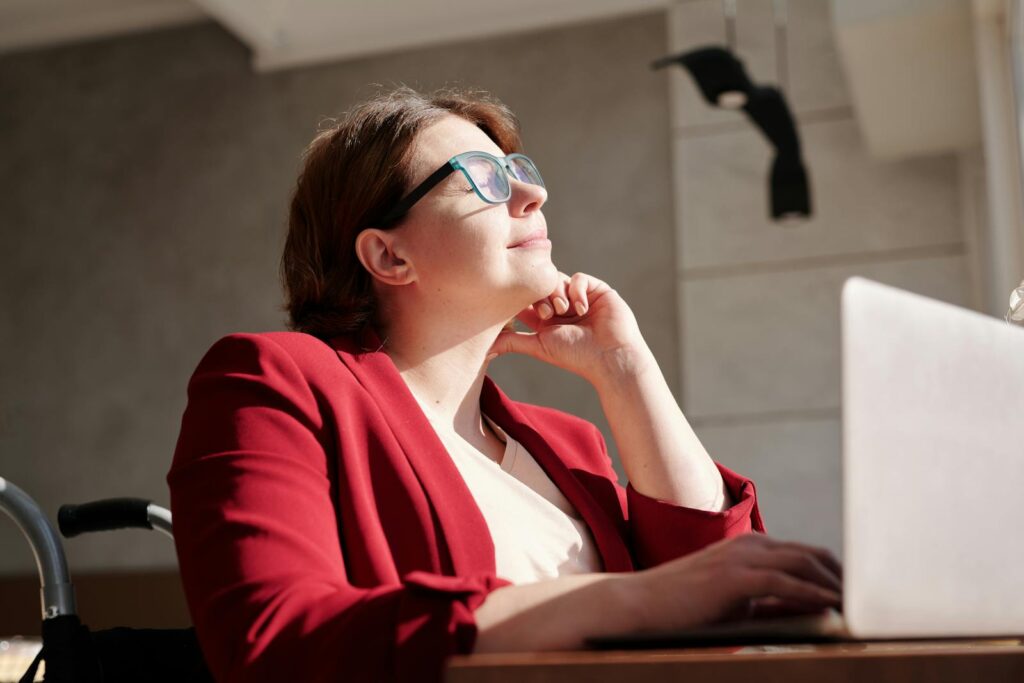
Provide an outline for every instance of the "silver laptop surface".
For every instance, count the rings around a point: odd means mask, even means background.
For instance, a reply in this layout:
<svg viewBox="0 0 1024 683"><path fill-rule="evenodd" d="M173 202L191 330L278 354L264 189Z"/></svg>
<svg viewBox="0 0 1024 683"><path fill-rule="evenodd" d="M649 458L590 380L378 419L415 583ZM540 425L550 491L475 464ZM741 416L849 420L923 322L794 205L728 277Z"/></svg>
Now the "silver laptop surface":
<svg viewBox="0 0 1024 683"><path fill-rule="evenodd" d="M826 638L884 639L1024 635L1024 347L1024 330L998 319L861 278L852 278L844 284L842 295L844 615L832 611L821 616L738 622L684 631L626 635L590 641L596 647L653 647L722 642L788 642Z"/></svg>
<svg viewBox="0 0 1024 683"><path fill-rule="evenodd" d="M1024 330L1001 320L860 278L849 279L842 295L843 393L844 616L849 634L859 638L978 636L1024 634L1024 400Z"/></svg>

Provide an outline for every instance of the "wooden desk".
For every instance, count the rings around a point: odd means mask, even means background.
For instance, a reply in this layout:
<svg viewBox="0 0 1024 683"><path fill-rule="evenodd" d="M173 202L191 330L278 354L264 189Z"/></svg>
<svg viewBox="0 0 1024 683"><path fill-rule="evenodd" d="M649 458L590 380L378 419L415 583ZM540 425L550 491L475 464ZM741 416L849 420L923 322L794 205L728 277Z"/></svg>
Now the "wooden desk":
<svg viewBox="0 0 1024 683"><path fill-rule="evenodd" d="M548 652L544 653L483 654L451 658L446 679L447 683L537 683L585 681L596 683L616 681L635 683L682 681L689 683L796 683L803 681L838 683L892 683L908 681L926 681L930 683L989 681L997 682L1024 681L1024 638L993 640L953 640L698 648L691 649Z"/></svg>

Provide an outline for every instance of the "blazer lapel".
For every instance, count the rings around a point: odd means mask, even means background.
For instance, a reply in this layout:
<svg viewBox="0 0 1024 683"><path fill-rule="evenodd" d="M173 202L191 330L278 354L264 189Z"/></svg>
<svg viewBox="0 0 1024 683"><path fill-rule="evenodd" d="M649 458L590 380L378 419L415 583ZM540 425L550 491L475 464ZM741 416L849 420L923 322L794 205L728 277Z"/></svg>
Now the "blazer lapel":
<svg viewBox="0 0 1024 683"><path fill-rule="evenodd" d="M543 437L529 423L523 414L489 377L485 377L481 400L483 411L509 434L523 445L579 513L590 529L603 561L605 572L634 570L631 554L617 530L614 523Z"/></svg>
<svg viewBox="0 0 1024 683"><path fill-rule="evenodd" d="M454 575L496 574L493 541L483 515L450 456L388 355L378 349L382 345L375 333L368 331L361 340L344 337L335 338L331 342L342 360L378 403L426 493L435 513L444 539Z"/></svg>

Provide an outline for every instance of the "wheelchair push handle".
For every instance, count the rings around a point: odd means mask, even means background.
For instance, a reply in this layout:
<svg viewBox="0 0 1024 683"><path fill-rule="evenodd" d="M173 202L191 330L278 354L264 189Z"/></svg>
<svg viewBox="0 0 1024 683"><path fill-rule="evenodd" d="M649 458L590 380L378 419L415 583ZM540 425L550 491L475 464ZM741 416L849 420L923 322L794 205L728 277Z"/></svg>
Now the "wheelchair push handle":
<svg viewBox="0 0 1024 683"><path fill-rule="evenodd" d="M0 510L12 518L28 541L34 555L41 583L42 618L47 619L76 614L76 608L74 591L70 578L65 554L59 537L49 520L34 500L16 485L0 476Z"/></svg>
<svg viewBox="0 0 1024 683"><path fill-rule="evenodd" d="M58 512L58 525L63 536L69 538L85 533L126 528L154 529L173 537L170 511L147 500L138 498L111 498L80 504L61 505Z"/></svg>

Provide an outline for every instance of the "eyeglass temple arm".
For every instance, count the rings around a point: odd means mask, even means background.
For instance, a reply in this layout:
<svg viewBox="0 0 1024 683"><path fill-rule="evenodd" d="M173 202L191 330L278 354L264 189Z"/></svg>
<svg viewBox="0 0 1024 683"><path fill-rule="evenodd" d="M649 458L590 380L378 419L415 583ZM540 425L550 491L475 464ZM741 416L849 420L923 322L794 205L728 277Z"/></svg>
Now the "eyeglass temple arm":
<svg viewBox="0 0 1024 683"><path fill-rule="evenodd" d="M380 221L382 227L386 227L392 224L405 215L407 211L429 191L454 171L455 167L449 161L440 167L394 206Z"/></svg>

